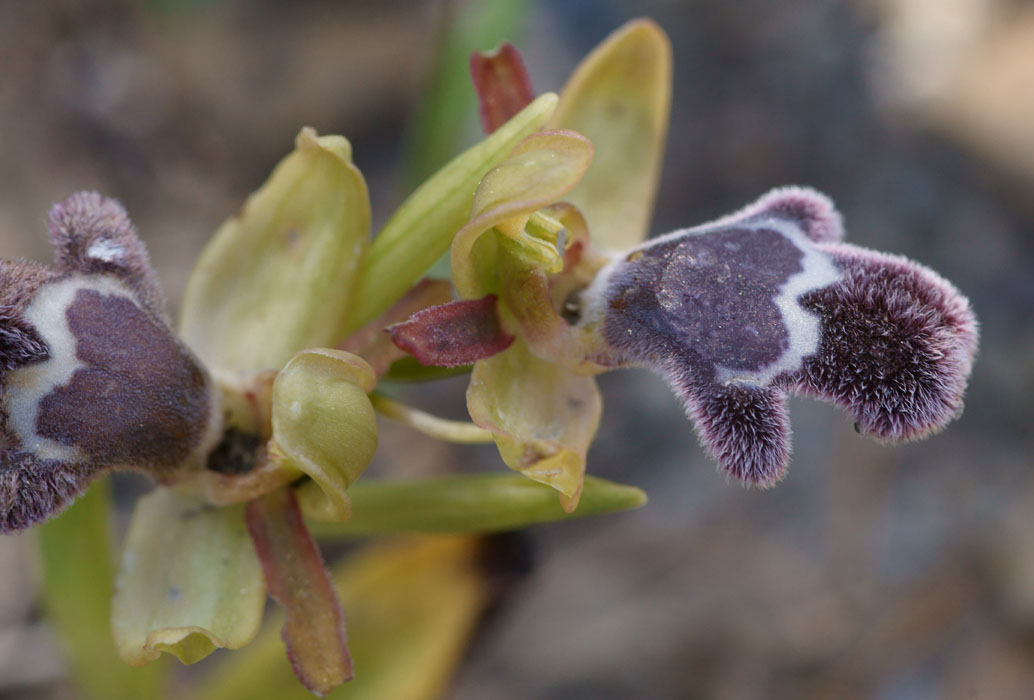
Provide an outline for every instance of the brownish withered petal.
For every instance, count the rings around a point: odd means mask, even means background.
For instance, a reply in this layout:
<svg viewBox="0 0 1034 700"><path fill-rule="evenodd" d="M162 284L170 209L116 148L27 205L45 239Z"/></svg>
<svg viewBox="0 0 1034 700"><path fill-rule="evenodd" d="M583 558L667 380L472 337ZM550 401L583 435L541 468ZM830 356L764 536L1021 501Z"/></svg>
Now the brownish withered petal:
<svg viewBox="0 0 1034 700"><path fill-rule="evenodd" d="M517 114L535 98L529 77L519 51L510 42L504 42L496 50L485 52L478 51L471 56L470 67L473 83L479 99L480 113L483 128L486 134L490 134Z"/></svg>
<svg viewBox="0 0 1034 700"><path fill-rule="evenodd" d="M490 357L508 348L514 340L514 336L503 328L497 312L497 298L493 293L479 299L456 301L419 311L406 322L393 326L389 329L393 343L415 357L421 364L448 367L462 366Z"/></svg>
<svg viewBox="0 0 1034 700"><path fill-rule="evenodd" d="M321 697L353 677L353 663L347 647L344 612L321 556L303 521L293 489L280 489L248 504L246 514L248 529L261 563L269 594L285 608L286 618L281 634L287 649L287 656L298 679L308 690Z"/></svg>
<svg viewBox="0 0 1034 700"><path fill-rule="evenodd" d="M383 314L350 336L337 347L360 356L369 362L378 377L384 375L395 361L405 357L406 353L394 344L389 334L384 332L389 326L403 322L416 313L433 306L447 303L452 299L451 284L448 280L425 278L407 292L405 296L397 302Z"/></svg>

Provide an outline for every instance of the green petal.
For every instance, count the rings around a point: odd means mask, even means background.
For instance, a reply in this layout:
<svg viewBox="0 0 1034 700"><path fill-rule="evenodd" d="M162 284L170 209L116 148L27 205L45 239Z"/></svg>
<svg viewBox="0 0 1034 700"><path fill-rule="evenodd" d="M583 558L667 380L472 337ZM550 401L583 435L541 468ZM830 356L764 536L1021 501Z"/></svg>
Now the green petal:
<svg viewBox="0 0 1034 700"><path fill-rule="evenodd" d="M351 511L346 490L368 465L377 447L376 417L368 396L376 381L372 367L356 355L340 350L306 350L295 355L279 374L273 387L273 438L269 452L281 464L307 474L317 483L322 491L321 507L330 519L347 519Z"/></svg>
<svg viewBox="0 0 1034 700"><path fill-rule="evenodd" d="M586 453L598 427L603 404L593 378L572 374L531 354L524 342L518 339L511 348L493 357L475 364L467 394L468 410L474 423L494 433L501 457L509 467L536 481L549 485L561 493L561 504L569 513L576 508L583 484Z"/></svg>
<svg viewBox="0 0 1034 700"><path fill-rule="evenodd" d="M366 183L351 160L351 146L342 136L319 136L307 127L297 137L295 151L280 162L264 185L250 196L239 213L225 222L205 249L187 286L180 327L183 337L210 367L233 371L279 369L299 348L334 345L344 337L344 329L360 262L368 244L370 212Z"/></svg>
<svg viewBox="0 0 1034 700"><path fill-rule="evenodd" d="M111 627L119 653L128 664L141 665L158 658L162 651L172 654L187 664L197 662L217 648L240 648L249 642L258 631L266 595L261 569L245 526L242 505L216 509L199 500L160 487L139 501L131 521L120 569L116 578Z"/></svg>
<svg viewBox="0 0 1034 700"><path fill-rule="evenodd" d="M345 523L313 522L309 528L316 537L358 536L388 533L493 533L519 529L537 524L596 515L639 507L645 504L646 496L639 488L586 476L578 510L569 514L560 507L553 489L518 475L502 473L447 476L413 481L391 481L363 480L352 487L353 517Z"/></svg>
<svg viewBox="0 0 1034 700"><path fill-rule="evenodd" d="M457 233L451 247L452 277L459 296L466 298L477 298L495 291L494 277L495 263L492 251L474 249L483 233L495 227L513 240L526 239L524 244L544 255L542 240L534 234L535 229L545 234L552 228L548 220L539 221L537 225L527 226L533 213L561 198L575 186L585 173L593 157L593 145L584 137L571 131L548 131L534 134L517 146L509 158L485 175L476 192L470 221ZM553 248L553 264L560 264L560 252Z"/></svg>
<svg viewBox="0 0 1034 700"><path fill-rule="evenodd" d="M146 668L130 668L119 657L109 632L112 605L111 594L114 578L114 562L111 544L111 501L109 480L97 482L60 516L41 525L37 530L42 567L42 595L48 623L53 627L70 666L75 682L87 697L115 700L133 700L162 697L168 669L164 664L154 664Z"/></svg>
<svg viewBox="0 0 1034 700"><path fill-rule="evenodd" d="M660 27L651 20L635 20L618 29L582 61L563 90L560 104L551 122L551 127L577 130L589 138L596 148L595 164L568 199L586 214L594 242L603 249L626 249L643 240L648 232L658 184L668 125L671 98L672 64L670 42Z"/></svg>
<svg viewBox="0 0 1034 700"><path fill-rule="evenodd" d="M348 326L350 330L358 329L387 309L448 250L455 234L469 220L474 193L486 172L504 160L521 140L540 129L551 116L557 102L556 94L548 93L539 97L516 116L480 143L454 159L429 179L406 200L375 238L368 253L356 296L361 302Z"/></svg>
<svg viewBox="0 0 1034 700"><path fill-rule="evenodd" d="M336 700L380 700L384 699L429 700L441 697L489 600L491 587L478 567L480 542L471 537L428 537L387 542L368 547L334 570L334 579L340 598L348 613L350 644L356 667L356 678L327 695ZM191 697L201 700L304 700L312 697L296 680L285 658L279 632L280 621L275 619L249 648L231 656Z"/></svg>

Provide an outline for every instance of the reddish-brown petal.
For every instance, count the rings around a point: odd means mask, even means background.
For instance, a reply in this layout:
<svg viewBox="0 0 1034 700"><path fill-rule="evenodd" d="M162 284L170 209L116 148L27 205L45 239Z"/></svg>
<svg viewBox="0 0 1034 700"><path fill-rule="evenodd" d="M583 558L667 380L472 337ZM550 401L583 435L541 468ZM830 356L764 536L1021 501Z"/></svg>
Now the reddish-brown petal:
<svg viewBox="0 0 1034 700"><path fill-rule="evenodd" d="M287 655L296 676L307 689L321 697L353 676L353 663L347 647L344 612L319 552L304 523L293 490L284 488L247 504L247 525L262 567L269 593L287 612L281 634L287 649Z"/></svg>
<svg viewBox="0 0 1034 700"><path fill-rule="evenodd" d="M393 342L416 358L421 364L446 367L462 366L490 357L506 349L512 344L514 337L502 327L496 308L497 300L495 295L490 294L480 299L456 301L422 310L413 315L408 321L392 326L389 330Z"/></svg>
<svg viewBox="0 0 1034 700"><path fill-rule="evenodd" d="M404 321L417 312L432 306L447 303L452 299L451 283L443 279L424 278L383 314L350 336L337 347L365 358L379 377L386 373L395 361L405 356L405 352L393 344L391 338L383 332L385 328Z"/></svg>
<svg viewBox="0 0 1034 700"><path fill-rule="evenodd" d="M519 51L512 44L506 42L491 52L476 52L471 56L470 67L473 83L479 99L481 120L485 133L490 134L518 113L534 99L531 83Z"/></svg>

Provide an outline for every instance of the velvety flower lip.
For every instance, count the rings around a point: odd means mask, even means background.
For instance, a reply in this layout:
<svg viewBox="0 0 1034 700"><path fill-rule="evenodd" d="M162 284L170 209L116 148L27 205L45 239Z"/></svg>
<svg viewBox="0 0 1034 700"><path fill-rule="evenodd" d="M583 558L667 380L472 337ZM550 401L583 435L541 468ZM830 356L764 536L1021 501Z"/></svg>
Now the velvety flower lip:
<svg viewBox="0 0 1034 700"><path fill-rule="evenodd" d="M582 295L583 324L599 324L616 364L646 366L663 375L683 401L705 447L725 470L750 483L769 486L784 475L791 446L785 394L798 393L832 402L848 411L861 432L883 440L917 439L943 428L960 410L977 343L977 323L965 297L933 271L907 259L840 243L844 228L829 198L806 188L779 188L733 215L654 239L610 263Z"/></svg>
<svg viewBox="0 0 1034 700"><path fill-rule="evenodd" d="M100 473L115 468L144 469L161 476L205 452L216 438L218 418L207 373L171 331L162 307L163 297L145 250L122 206L93 192L79 192L52 208L49 234L56 250L53 269L23 261L0 263L0 367L2 371L0 474L0 531L20 530L59 512Z"/></svg>

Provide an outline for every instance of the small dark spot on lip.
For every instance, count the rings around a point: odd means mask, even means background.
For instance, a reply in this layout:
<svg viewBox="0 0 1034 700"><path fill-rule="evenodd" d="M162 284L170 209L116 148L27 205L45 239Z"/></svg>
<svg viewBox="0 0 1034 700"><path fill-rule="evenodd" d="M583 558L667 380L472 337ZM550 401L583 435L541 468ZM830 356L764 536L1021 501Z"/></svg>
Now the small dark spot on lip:
<svg viewBox="0 0 1034 700"><path fill-rule="evenodd" d="M857 422L853 423L853 427L854 431L858 434L861 434L861 430L859 425Z"/></svg>
<svg viewBox="0 0 1034 700"><path fill-rule="evenodd" d="M181 591L176 587L170 587L167 591L167 596L169 600L173 601L177 601L181 595Z"/></svg>
<svg viewBox="0 0 1034 700"><path fill-rule="evenodd" d="M569 397L566 402L567 408L571 411L576 411L580 410L584 407L585 403L583 400L573 397Z"/></svg>

